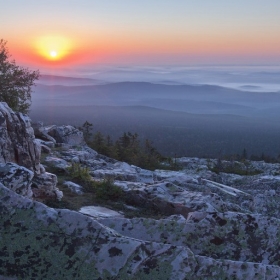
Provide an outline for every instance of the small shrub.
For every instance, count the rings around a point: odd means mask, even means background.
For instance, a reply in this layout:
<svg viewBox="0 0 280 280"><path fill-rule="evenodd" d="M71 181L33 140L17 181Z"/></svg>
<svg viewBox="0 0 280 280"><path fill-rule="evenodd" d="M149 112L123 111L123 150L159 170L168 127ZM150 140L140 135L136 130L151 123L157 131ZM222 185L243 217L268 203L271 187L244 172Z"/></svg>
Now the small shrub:
<svg viewBox="0 0 280 280"><path fill-rule="evenodd" d="M93 180L89 172L90 171L88 167L82 167L80 163L72 163L70 167L68 169L69 174L72 180L74 180L77 182L84 183L88 183Z"/></svg>
<svg viewBox="0 0 280 280"><path fill-rule="evenodd" d="M250 176L255 175L262 173L262 171L255 169L251 167L250 162L246 161L241 162L234 162L229 164L221 161L222 160L218 160L216 164L212 167L211 168L209 164L208 166L209 170L218 174L221 172L225 173L241 175L241 176L250 175Z"/></svg>
<svg viewBox="0 0 280 280"><path fill-rule="evenodd" d="M114 184L113 180L109 178L106 178L104 181L100 182L96 182L94 187L96 196L97 199L108 200L108 199L113 200L117 200L124 196L124 194L123 190L116 186Z"/></svg>

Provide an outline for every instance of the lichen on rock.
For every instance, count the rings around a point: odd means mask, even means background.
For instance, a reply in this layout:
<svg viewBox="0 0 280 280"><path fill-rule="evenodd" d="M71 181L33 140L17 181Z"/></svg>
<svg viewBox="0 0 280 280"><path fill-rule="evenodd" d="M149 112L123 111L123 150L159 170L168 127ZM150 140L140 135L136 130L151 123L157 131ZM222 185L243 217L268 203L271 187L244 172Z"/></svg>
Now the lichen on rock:
<svg viewBox="0 0 280 280"><path fill-rule="evenodd" d="M280 191L279 164L269 164L257 162L250 162L250 170L259 171L249 175L212 172L217 160L190 158L177 159L184 168L178 171L161 170L149 171L99 154L85 145L82 133L72 126L56 126L44 127L42 123L35 124L36 140L28 117L15 113L4 102L0 104L0 279L134 279L183 279L280 279L280 273L280 219ZM59 185L70 196L87 201L80 213L64 209L51 208L37 201L44 202L51 198L56 200L63 199L55 205L65 206L61 191L57 188L58 176L60 181ZM97 181L103 188L103 203L109 203L114 199L109 195L114 192L121 193L113 205L119 208L117 212L99 205L89 205L97 191ZM153 216L140 216L143 210L158 214ZM138 217L128 218L126 209L130 209ZM247 168L244 163L233 163L241 169ZM77 166L77 172L71 172L70 166ZM41 145L46 146L41 157ZM230 166L231 162L224 162L224 166ZM57 175L47 172L51 168Z"/></svg>

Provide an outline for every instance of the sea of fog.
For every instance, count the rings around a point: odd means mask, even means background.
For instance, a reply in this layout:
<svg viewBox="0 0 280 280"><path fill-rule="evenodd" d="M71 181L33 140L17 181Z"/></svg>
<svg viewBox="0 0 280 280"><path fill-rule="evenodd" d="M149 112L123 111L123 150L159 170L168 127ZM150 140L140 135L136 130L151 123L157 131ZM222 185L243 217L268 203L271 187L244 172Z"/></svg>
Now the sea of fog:
<svg viewBox="0 0 280 280"><path fill-rule="evenodd" d="M49 84L72 85L88 85L121 82L148 82L160 84L181 85L202 85L200 84L216 85L245 91L262 92L276 92L280 91L280 66L206 66L202 67L194 66L193 67L175 66L103 66L92 65L85 67L68 68L60 69L46 69L41 71L43 75L62 76L82 79L76 80L48 79L44 78L38 83Z"/></svg>

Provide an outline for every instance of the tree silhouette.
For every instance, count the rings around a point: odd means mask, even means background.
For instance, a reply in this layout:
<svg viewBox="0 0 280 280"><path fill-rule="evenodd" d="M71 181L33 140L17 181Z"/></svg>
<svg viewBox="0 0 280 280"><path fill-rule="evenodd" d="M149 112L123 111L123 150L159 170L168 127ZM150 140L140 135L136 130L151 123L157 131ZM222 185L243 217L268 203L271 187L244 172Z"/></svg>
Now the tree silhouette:
<svg viewBox="0 0 280 280"><path fill-rule="evenodd" d="M32 87L34 83L39 77L39 71L32 71L26 68L21 67L16 65L15 60L9 60L11 56L10 55L6 45L7 42L2 39L0 41L0 101L5 102L14 110L20 112L24 113L28 113L31 102L31 97Z"/></svg>

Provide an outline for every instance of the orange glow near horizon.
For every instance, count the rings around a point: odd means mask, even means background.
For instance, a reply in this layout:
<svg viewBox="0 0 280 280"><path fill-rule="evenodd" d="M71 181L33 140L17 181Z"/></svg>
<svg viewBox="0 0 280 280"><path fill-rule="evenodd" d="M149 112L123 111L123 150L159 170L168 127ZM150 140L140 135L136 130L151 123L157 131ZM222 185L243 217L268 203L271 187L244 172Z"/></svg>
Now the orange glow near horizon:
<svg viewBox="0 0 280 280"><path fill-rule="evenodd" d="M11 0L2 2L1 8L4 12L0 19L1 38L7 40L11 55L20 63L36 67L66 67L101 64L167 64L193 64L214 63L229 64L233 63L256 64L280 64L280 38L279 33L280 27L279 14L280 0L258 1L221 1L217 0L207 1L179 1L175 3L171 1L161 1L160 7L152 1L90 1L86 0L74 1L21 1Z"/></svg>
<svg viewBox="0 0 280 280"><path fill-rule="evenodd" d="M26 65L31 65L35 67L52 67L88 64L111 63L160 63L165 61L168 63L197 63L203 63L235 62L238 58L242 61L247 59L253 61L262 57L271 61L276 60L272 57L279 57L280 39L271 38L269 34L265 34L260 37L255 36L255 34L240 33L234 32L223 36L219 33L194 33L190 32L184 36L175 33L171 36L167 38L159 33L157 37L147 36L142 40L144 34L138 33L133 34L129 32L126 34L118 35L97 33L91 36L87 36L84 34L70 34L64 31L60 33L66 35L54 35L40 36L39 34L24 38L23 44L16 44L16 40L8 41L8 46L11 46L11 54L17 61L22 62Z"/></svg>

